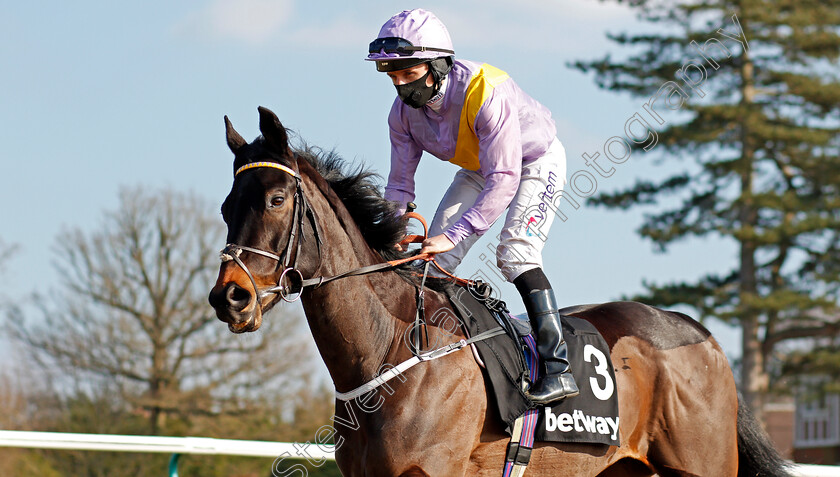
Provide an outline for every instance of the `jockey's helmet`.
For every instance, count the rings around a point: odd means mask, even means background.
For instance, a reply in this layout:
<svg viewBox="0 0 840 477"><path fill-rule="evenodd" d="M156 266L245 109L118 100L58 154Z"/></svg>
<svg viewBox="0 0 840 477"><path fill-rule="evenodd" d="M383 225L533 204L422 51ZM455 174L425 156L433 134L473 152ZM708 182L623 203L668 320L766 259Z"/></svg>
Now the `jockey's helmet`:
<svg viewBox="0 0 840 477"><path fill-rule="evenodd" d="M377 71L384 72L400 70L428 62L432 66L439 66L431 63L443 63L451 66L454 52L450 36L444 24L431 12L421 9L402 11L389 19L382 27L376 39L369 44L369 53L366 60L376 62ZM442 61L432 61L440 58Z"/></svg>

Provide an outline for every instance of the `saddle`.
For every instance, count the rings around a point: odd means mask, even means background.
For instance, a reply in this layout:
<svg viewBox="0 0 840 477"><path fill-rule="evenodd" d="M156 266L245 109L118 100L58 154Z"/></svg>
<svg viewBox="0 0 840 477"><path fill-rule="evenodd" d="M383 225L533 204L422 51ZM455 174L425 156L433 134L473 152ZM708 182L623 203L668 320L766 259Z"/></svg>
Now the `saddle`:
<svg viewBox="0 0 840 477"><path fill-rule="evenodd" d="M503 302L486 298L490 294L482 289L480 294L466 287L455 287L447 295L468 335L474 336L500 326L507 332L472 344L483 362L490 397L508 433L513 435L519 419L525 417L532 422L534 441L619 445L618 427L619 421L615 374L610 358L609 347L595 327L586 320L562 315L563 333L568 345L571 369L580 390L580 395L546 406L534 406L524 392L531 381L539 379L541 371L534 335L527 317L517 317L509 314Z"/></svg>
<svg viewBox="0 0 840 477"><path fill-rule="evenodd" d="M607 344L595 327L587 321L569 316L561 316L564 337L567 343L570 366L580 391L579 395L545 406L533 404L525 393L529 385L540 378L542 367L529 320L510 315L504 303L491 298L492 290L484 283L457 278L442 268L430 257L424 258L422 254L408 259L423 258L426 262L421 284L426 280L430 260L459 286L445 291L468 338L454 345L459 349L469 344L477 351L479 364L484 367L489 397L510 436L502 477L522 477L530 460L531 452L535 442L585 443L604 447L619 445L619 423L616 381ZM418 291L415 325L415 360L422 360L453 351L445 348L420 355L420 325L425 325L423 301L423 293ZM406 216L420 220L424 229L424 236L407 236L401 243L417 243L427 236L428 229L422 216L413 212L414 204L410 204ZM382 382L394 376L381 376Z"/></svg>

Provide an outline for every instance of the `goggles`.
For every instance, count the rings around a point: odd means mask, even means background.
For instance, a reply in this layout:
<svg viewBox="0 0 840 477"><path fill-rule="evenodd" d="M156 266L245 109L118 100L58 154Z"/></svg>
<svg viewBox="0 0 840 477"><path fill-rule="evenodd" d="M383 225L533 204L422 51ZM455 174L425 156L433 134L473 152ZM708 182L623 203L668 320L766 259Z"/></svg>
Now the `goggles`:
<svg viewBox="0 0 840 477"><path fill-rule="evenodd" d="M431 51L454 54L453 50L431 47L415 46L407 40L399 37L387 37L383 38L378 38L369 44L369 53L373 54L378 53L383 50L387 54L392 54L396 53L400 56L410 56L416 51Z"/></svg>

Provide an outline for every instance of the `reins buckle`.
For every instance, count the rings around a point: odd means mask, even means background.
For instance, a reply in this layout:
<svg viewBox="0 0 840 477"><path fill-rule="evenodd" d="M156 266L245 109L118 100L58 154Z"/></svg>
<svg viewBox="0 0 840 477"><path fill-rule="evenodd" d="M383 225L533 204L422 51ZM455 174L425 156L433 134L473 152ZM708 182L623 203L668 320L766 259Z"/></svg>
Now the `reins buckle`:
<svg viewBox="0 0 840 477"><path fill-rule="evenodd" d="M421 355L420 356L421 361L436 359L459 350L467 346L467 342L464 338L458 341Z"/></svg>

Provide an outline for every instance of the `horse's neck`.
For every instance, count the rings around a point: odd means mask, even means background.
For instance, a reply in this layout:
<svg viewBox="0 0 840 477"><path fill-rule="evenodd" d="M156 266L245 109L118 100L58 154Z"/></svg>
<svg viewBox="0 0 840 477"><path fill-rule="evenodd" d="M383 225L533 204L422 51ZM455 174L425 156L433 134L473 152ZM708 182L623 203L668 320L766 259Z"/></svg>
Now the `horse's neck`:
<svg viewBox="0 0 840 477"><path fill-rule="evenodd" d="M302 300L307 319L320 353L337 388L342 391L347 391L376 375L397 336L406 328L416 309L415 289L394 272L386 271L363 276L339 279L304 293ZM340 204L333 204L325 197L318 195L311 203L317 215L323 237L322 262L317 274L326 277L380 262L378 255L369 248L362 235Z"/></svg>

